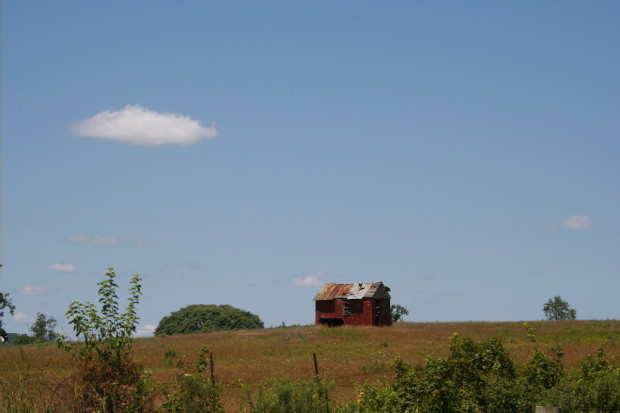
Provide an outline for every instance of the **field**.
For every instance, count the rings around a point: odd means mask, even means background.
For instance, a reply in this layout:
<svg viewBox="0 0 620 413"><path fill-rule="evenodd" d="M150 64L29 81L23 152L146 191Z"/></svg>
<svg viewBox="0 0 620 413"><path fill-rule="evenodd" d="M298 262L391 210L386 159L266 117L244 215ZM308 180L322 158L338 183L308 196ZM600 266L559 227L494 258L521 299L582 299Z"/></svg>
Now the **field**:
<svg viewBox="0 0 620 413"><path fill-rule="evenodd" d="M213 357L215 378L223 386L223 401L228 411L237 411L239 398L243 388L254 389L272 377L307 378L315 377L314 353L320 377L328 381L335 381L334 398L343 401L355 400L358 391L356 386L361 383L375 383L379 378L390 380L392 376L388 363L398 356L412 364L422 364L427 356L441 357L447 354L449 342L454 333L478 340L494 337L500 338L518 365L526 361L534 347L548 351L558 344L562 344L565 355L563 361L566 367L579 367L582 359L602 347L608 355L620 355L620 320L599 321L528 322L535 335L533 342L522 322L401 323L388 327L352 327L331 328L312 326L290 327L140 339L134 341L135 357L152 375L153 382L159 385L170 383L179 372L176 364L180 360L195 362L201 346L206 345ZM49 389L49 395L39 393L36 397L52 397L54 387L65 379L72 370L71 356L52 345L28 345L26 346L0 347L0 387L6 391L8 383L14 383L21 377L35 378L43 389Z"/></svg>

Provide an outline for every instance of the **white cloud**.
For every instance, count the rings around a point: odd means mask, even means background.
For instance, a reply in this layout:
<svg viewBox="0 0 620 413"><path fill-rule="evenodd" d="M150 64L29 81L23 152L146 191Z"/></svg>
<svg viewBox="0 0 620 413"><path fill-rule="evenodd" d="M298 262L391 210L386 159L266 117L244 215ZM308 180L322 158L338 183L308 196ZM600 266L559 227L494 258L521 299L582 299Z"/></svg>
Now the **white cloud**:
<svg viewBox="0 0 620 413"><path fill-rule="evenodd" d="M47 267L48 270L56 272L74 272L76 271L76 267L72 264L66 264L62 262L58 262Z"/></svg>
<svg viewBox="0 0 620 413"><path fill-rule="evenodd" d="M291 285L296 287L315 286L322 286L324 283L323 279L326 273L325 269L321 269L313 272L305 276L297 277L292 281Z"/></svg>
<svg viewBox="0 0 620 413"><path fill-rule="evenodd" d="M143 327L138 329L137 330L134 334L135 337L139 337L152 336L157 326L148 324Z"/></svg>
<svg viewBox="0 0 620 413"><path fill-rule="evenodd" d="M25 285L19 290L20 294L29 295L39 295L48 293L50 291L48 288L40 286L32 285Z"/></svg>
<svg viewBox="0 0 620 413"><path fill-rule="evenodd" d="M31 322L35 321L35 316L33 315L29 315L25 313L21 312L18 312L14 314L13 319L14 321L21 322Z"/></svg>
<svg viewBox="0 0 620 413"><path fill-rule="evenodd" d="M187 116L171 113L161 113L147 109L139 105L128 105L118 111L104 111L86 120L74 124L71 130L75 134L80 136L115 140L141 146L155 146L167 144L175 144L185 146L192 145L205 138L214 138L219 134L213 123L209 128L202 125L200 121L194 120Z"/></svg>
<svg viewBox="0 0 620 413"><path fill-rule="evenodd" d="M590 217L583 215L576 215L571 217L562 223L563 228L567 229L576 230L588 230L592 228L592 221Z"/></svg>

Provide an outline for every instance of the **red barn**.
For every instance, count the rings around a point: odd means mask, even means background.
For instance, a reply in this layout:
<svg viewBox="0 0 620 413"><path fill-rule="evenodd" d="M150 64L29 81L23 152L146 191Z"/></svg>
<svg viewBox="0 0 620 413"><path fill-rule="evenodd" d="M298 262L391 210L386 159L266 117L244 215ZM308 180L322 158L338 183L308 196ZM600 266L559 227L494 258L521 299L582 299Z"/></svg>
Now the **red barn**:
<svg viewBox="0 0 620 413"><path fill-rule="evenodd" d="M381 282L375 283L337 284L325 284L314 299L316 303L316 324L323 324L331 326L344 325L363 325L380 326L391 325L389 288Z"/></svg>

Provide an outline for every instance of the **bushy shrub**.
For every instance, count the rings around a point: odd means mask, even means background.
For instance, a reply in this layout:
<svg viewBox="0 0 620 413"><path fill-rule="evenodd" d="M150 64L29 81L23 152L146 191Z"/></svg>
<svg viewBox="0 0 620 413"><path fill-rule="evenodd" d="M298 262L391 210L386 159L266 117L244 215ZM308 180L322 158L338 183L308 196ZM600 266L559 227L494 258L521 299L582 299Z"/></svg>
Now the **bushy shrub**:
<svg viewBox="0 0 620 413"><path fill-rule="evenodd" d="M556 386L544 395L544 403L562 406L565 413L590 412L620 412L620 367L617 366L615 357L607 357L603 350L599 349L597 356L591 355L584 359L580 370L568 372L561 377Z"/></svg>
<svg viewBox="0 0 620 413"><path fill-rule="evenodd" d="M512 412L527 411L520 398L523 392L517 388L515 365L499 340L493 339L477 342L469 338L462 338L455 334L451 342L449 355L445 358L433 359L428 357L424 366L411 366L399 359L391 363L396 372L396 381L392 384L381 386L365 386L360 401L361 411L388 412L420 411L425 412Z"/></svg>
<svg viewBox="0 0 620 413"><path fill-rule="evenodd" d="M561 361L563 354L560 347L554 349L555 358L552 358L537 348L533 350L529 360L521 369L521 381L527 386L534 390L543 389L551 389L556 386L564 374L564 370Z"/></svg>
<svg viewBox="0 0 620 413"><path fill-rule="evenodd" d="M31 344L35 342L33 337L26 334L18 334L14 342L15 345L22 345Z"/></svg>
<svg viewBox="0 0 620 413"><path fill-rule="evenodd" d="M620 412L620 370L614 357L608 358L601 349L597 356L590 356L583 360L581 371L565 370L561 362L563 354L561 347L553 348L551 356L537 348L533 349L530 360L517 368L499 340L494 339L478 342L468 338L463 339L455 335L452 340L448 357L436 359L428 358L423 366L411 366L399 359L394 360L391 365L396 374L395 383L362 386L356 411L348 404L349 410L362 413L383 412L387 413L406 412L468 413L533 412L536 405L561 406L564 413Z"/></svg>

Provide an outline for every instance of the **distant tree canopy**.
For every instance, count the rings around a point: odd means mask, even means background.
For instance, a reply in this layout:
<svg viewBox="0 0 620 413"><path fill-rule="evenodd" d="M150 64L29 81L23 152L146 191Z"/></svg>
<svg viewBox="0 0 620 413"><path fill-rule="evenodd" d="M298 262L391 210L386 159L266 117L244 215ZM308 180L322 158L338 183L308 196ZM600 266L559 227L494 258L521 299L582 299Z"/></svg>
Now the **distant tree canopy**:
<svg viewBox="0 0 620 413"><path fill-rule="evenodd" d="M171 335L244 329L264 328L264 325L258 316L244 310L238 309L229 305L190 305L170 314L161 320L154 333L155 336L166 336Z"/></svg>
<svg viewBox="0 0 620 413"><path fill-rule="evenodd" d="M55 318L49 317L42 313L37 313L37 318L34 324L30 328L32 335L30 336L26 334L19 334L14 344L46 343L54 342L57 336L54 330L56 328L57 322Z"/></svg>
<svg viewBox="0 0 620 413"><path fill-rule="evenodd" d="M569 304L559 296L554 297L549 299L544 305L543 310L545 317L549 320L572 320L576 319L576 310L570 308Z"/></svg>
<svg viewBox="0 0 620 413"><path fill-rule="evenodd" d="M404 317L405 315L409 315L409 311L407 307L396 304L392 304L394 305L391 305L390 310L392 322L404 321Z"/></svg>

